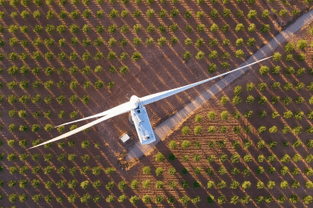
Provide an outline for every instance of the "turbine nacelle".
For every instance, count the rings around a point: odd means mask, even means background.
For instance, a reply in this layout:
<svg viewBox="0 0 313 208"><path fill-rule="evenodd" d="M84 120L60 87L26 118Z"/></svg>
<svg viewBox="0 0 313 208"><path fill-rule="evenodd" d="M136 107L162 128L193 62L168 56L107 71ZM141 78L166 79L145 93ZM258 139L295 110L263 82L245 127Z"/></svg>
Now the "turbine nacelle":
<svg viewBox="0 0 313 208"><path fill-rule="evenodd" d="M130 99L130 103L132 103L135 107L136 105L135 109L136 108L141 104L139 103L141 102L138 96L134 95L132 95Z"/></svg>

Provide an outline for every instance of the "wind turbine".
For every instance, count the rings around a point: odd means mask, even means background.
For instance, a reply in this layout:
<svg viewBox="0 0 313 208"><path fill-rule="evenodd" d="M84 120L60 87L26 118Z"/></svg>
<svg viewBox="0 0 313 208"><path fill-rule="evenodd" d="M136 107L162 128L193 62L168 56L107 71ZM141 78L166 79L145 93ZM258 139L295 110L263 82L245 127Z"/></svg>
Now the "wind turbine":
<svg viewBox="0 0 313 208"><path fill-rule="evenodd" d="M133 95L129 101L106 111L84 118L65 123L57 126L56 127L62 126L70 124L89 119L100 117L102 117L66 133L49 140L37 145L30 148L29 149L35 148L46 144L60 140L75 134L86 129L111 118L131 111L131 116L135 126L140 141L142 145L149 144L155 141L155 136L145 107L144 106L149 104L166 98L199 85L239 70L253 65L268 59L272 57L271 56L257 61L224 73L198 82L181 87L157 93L145 96L141 98Z"/></svg>

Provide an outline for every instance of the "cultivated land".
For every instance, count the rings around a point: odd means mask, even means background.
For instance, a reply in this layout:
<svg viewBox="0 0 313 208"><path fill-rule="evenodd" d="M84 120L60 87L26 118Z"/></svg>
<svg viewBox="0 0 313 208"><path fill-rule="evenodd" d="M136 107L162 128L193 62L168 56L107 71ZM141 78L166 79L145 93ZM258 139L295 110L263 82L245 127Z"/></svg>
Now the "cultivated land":
<svg viewBox="0 0 313 208"><path fill-rule="evenodd" d="M241 182L251 181L251 188L246 192L252 199L249 205L256 205L259 190L255 188L256 181L257 153L268 157L267 151L281 149L281 141L272 149L267 147L253 152L251 174L242 180L242 173L236 178L229 173L209 179L205 172L211 163L213 173L221 169L217 158L213 163L206 162L206 156L213 155L208 147L207 128L215 125L206 120L207 110L203 110L202 133L196 136L181 136L180 131L167 141L177 140L179 149L170 151L165 143L156 146L167 158L171 151L177 158L172 162L154 162L154 156L147 158L127 172L120 170L117 161L123 157L121 153L133 144L121 145L117 138L125 131L134 136L133 143L137 141L134 130L127 120L127 115L120 116L61 142L30 151L25 149L77 126L53 129L54 125L102 111L124 102L133 94L140 96L188 84L231 69L240 63L279 32L277 21L288 21L293 15L311 6L303 1L291 1L268 3L249 1L215 1L192 2L182 1L147 1L142 2L108 1L17 1L8 2L1 1L0 18L1 87L1 160L1 205L6 207L91 206L132 206L132 203L142 207L149 199L148 194L153 202L168 206L175 200L174 206L182 206L190 197L195 204L201 198L200 206L206 206L209 193L215 196L216 203L223 203L223 197L217 200L220 195L225 195L229 204L232 189L207 189L207 180L213 180L217 184L222 176L229 186L231 177ZM218 127L211 138L223 140L226 134L239 139L250 139L255 143L261 136L268 143L270 136L268 132L260 136L255 133L262 124L268 128L275 125L281 130L283 124L273 124L277 120L284 123L282 117L271 121L270 96L266 105L257 104L258 96L278 93L283 101L283 92L294 99L287 108L297 115L296 111L304 111L304 120L289 119L291 128L302 125L303 133L297 137L290 133L282 137L291 140L299 137L305 145L309 136L303 132L309 125L309 94L307 90L289 91L278 90L274 92L268 83L268 88L261 92L261 88L250 92L255 98L254 104L247 106L244 102L247 95L245 88L246 76L239 81L243 87L242 103L235 106L228 104L215 110L218 118L220 111L228 110L231 115L236 107L241 114L253 108L254 114L250 120L253 134L243 134L245 119L223 121L230 133L232 126L241 126L241 134L219 133ZM273 62L272 65L281 65L281 72L275 76L282 80L300 80L309 87L310 45L303 51L293 51L295 62ZM198 95L205 87L201 86L175 97L147 106L151 121L155 125L172 114ZM311 191L304 186L308 172L306 162L298 162L300 171L299 177L300 187L296 189L288 188L287 201L292 194L298 194L301 199L305 194L299 190ZM275 188L263 194L270 201L269 195L279 187L280 167L277 161L272 163L278 172L271 175L265 173L260 177L272 177L276 184ZM196 139L202 144L201 151L194 149L180 150L181 144L187 137L194 147ZM261 78L266 82L273 81L272 74L261 77L256 71L249 74L256 87ZM306 68L306 74L285 76L284 67L294 64L295 75L301 67ZM227 153L229 159L237 150L241 155L250 149L214 148L217 152ZM308 147L304 145L295 149L290 146L285 151L293 150L310 159ZM141 166L151 166L151 174L141 176ZM296 98L293 93L300 93L306 102L295 105ZM257 112L265 109L268 115L263 120L257 119ZM198 163L202 171L198 177L192 170ZM202 162L192 162L193 154L199 154ZM193 131L196 124L189 120L185 125ZM181 160L188 151L190 155L189 163ZM306 53L305 61L298 61L297 56ZM227 159L224 164L228 171L232 164ZM163 171L159 167L164 167L163 177L153 173L156 168L159 175ZM278 107L277 111L282 115L284 108ZM199 184L193 181L200 181L203 185L195 189ZM232 146L227 139L225 147ZM191 174L187 174L183 168L188 168ZM171 175L167 172L172 165ZM249 166L243 162L240 167ZM284 61L286 54L281 51ZM288 179L290 187L294 183ZM247 175L248 171L239 170ZM149 174L149 167L144 171ZM136 189L136 179L139 184Z"/></svg>
<svg viewBox="0 0 313 208"><path fill-rule="evenodd" d="M236 206L240 207L247 203L249 207L267 206L272 207L309 207L313 200L312 181L313 171L312 166L313 128L312 121L313 117L312 74L312 46L307 45L301 50L295 48L307 43L312 43L312 29L308 28L296 34L292 40L277 51L282 57L280 61L273 61L268 65L269 72L264 74L263 68L254 67L250 72L233 83L219 96L209 101L183 124L179 130L175 132L164 141L157 145L154 154L139 161L143 171L142 176L135 177L143 181L150 180L152 185L156 185L160 180L164 182L166 196L174 196L182 203L189 204L193 203L201 207L211 204L225 206ZM152 169L152 175L144 174L148 166ZM157 189L148 191L150 195L164 193L158 193ZM163 177L157 176L160 170L164 170ZM147 194L144 188L141 195ZM306 56L304 60L300 61L302 56ZM294 45L295 49L290 51Z"/></svg>
<svg viewBox="0 0 313 208"><path fill-rule="evenodd" d="M127 155L125 159L129 161L136 158L139 158L144 155L148 155L154 148L157 143L161 140L166 139L169 134L171 134L174 128L180 126L194 111L200 107L209 99L217 94L221 91L231 83L243 75L250 70L250 67L246 67L241 70L234 72L224 77L213 85L208 89L204 91L195 99L189 103L171 117L167 119L157 126L154 131L156 137L156 141L149 145L142 145L139 141L129 149ZM272 58L273 51L276 51L280 46L285 44L289 40L293 38L297 32L306 27L312 22L313 18L313 10L311 10L304 14L291 24L283 31L278 34L270 41L251 56L244 62L239 65L239 67L243 67L256 61L257 60L264 61L264 57L265 59Z"/></svg>

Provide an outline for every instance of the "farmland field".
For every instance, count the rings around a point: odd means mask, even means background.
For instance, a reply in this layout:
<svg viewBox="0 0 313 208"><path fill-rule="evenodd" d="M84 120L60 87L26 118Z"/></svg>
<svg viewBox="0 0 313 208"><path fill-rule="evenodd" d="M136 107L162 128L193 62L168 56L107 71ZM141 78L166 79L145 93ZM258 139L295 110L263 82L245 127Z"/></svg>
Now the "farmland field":
<svg viewBox="0 0 313 208"><path fill-rule="evenodd" d="M55 207L154 206L179 206L195 204L201 208L213 204L223 206L258 206L262 203L273 207L304 207L312 201L312 169L310 165L313 160L310 150L313 146L312 111L312 29L308 28L302 31L286 46L275 52L273 60L265 62L231 85L227 90L200 109L164 142L156 145L156 152L131 168L122 160L128 147L138 140L133 127L125 114L62 141L32 150L26 149L75 128L80 124L53 129L53 126L103 111L126 101L134 94L139 97L191 83L232 69L269 41L290 22L311 6L310 1L199 0L195 1L175 0L133 0L100 0L96 1L84 0L9 0L0 0L0 126L1 132L0 145L0 207ZM154 126L174 113L209 86L204 85L148 106L149 117ZM132 141L122 145L118 139L125 131L132 136ZM120 162L125 166L121 171Z"/></svg>
<svg viewBox="0 0 313 208"><path fill-rule="evenodd" d="M312 151L313 145L313 109L312 80L313 76L312 65L312 45L307 45L312 42L312 26L298 33L286 44L277 51L271 63L257 67L230 85L221 95L209 101L199 109L176 131L163 142L157 145L154 154L140 161L143 176L137 176L142 182L142 195L164 195L168 198L173 196L179 203L192 204L203 207L209 204L224 206L240 206L258 207L262 206L277 207L309 207L313 201L312 180L313 171L312 167L313 157ZM148 193L144 186L148 179L155 190L149 189ZM164 183L165 190L159 191L156 187L160 180ZM151 175L145 173L149 166L151 170Z"/></svg>

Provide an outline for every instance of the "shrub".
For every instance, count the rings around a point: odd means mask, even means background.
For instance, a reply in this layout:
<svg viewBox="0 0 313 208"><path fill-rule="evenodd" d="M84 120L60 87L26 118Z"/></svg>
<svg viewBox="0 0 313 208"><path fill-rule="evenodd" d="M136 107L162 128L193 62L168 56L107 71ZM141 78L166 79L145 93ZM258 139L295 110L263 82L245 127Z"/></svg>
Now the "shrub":
<svg viewBox="0 0 313 208"><path fill-rule="evenodd" d="M179 14L179 10L177 9L172 9L170 13L171 17L175 17Z"/></svg>
<svg viewBox="0 0 313 208"><path fill-rule="evenodd" d="M251 186L251 182L249 181L244 181L242 184L242 188L245 189L249 189Z"/></svg>
<svg viewBox="0 0 313 208"><path fill-rule="evenodd" d="M198 154L194 154L193 157L193 161L198 162L201 160L201 156Z"/></svg>
<svg viewBox="0 0 313 208"><path fill-rule="evenodd" d="M263 26L262 24L261 31L263 33L268 33L270 30L270 25L268 24L264 24Z"/></svg>
<svg viewBox="0 0 313 208"><path fill-rule="evenodd" d="M213 32L217 32L219 29L218 25L214 23L213 23L210 28L210 31Z"/></svg>
<svg viewBox="0 0 313 208"><path fill-rule="evenodd" d="M171 149L176 149L177 147L177 142L173 140L171 142L170 140L169 147Z"/></svg>
<svg viewBox="0 0 313 208"><path fill-rule="evenodd" d="M238 38L236 41L236 46L242 46L244 42L243 39L244 38Z"/></svg>
<svg viewBox="0 0 313 208"><path fill-rule="evenodd" d="M210 134L214 134L216 130L214 126L209 126L208 131Z"/></svg>
<svg viewBox="0 0 313 208"><path fill-rule="evenodd" d="M196 56L195 58L199 60L203 60L205 56L205 54L201 51L199 51Z"/></svg>
<svg viewBox="0 0 313 208"><path fill-rule="evenodd" d="M133 180L131 183L131 188L135 190L138 188L138 180Z"/></svg>
<svg viewBox="0 0 313 208"><path fill-rule="evenodd" d="M169 181L169 186L172 190L173 189L177 187L177 183L173 180Z"/></svg>
<svg viewBox="0 0 313 208"><path fill-rule="evenodd" d="M242 87L239 85L235 87L233 91L234 94L236 95L240 95L242 91Z"/></svg>
<svg viewBox="0 0 313 208"><path fill-rule="evenodd" d="M213 175L213 169L211 168L207 168L205 171L207 175Z"/></svg>
<svg viewBox="0 0 313 208"><path fill-rule="evenodd" d="M75 203L75 200L79 197L75 194L70 194L68 198L68 201L71 203Z"/></svg>
<svg viewBox="0 0 313 208"><path fill-rule="evenodd" d="M188 135L190 132L190 128L188 126L184 126L181 131L183 135Z"/></svg>
<svg viewBox="0 0 313 208"><path fill-rule="evenodd" d="M228 156L226 155L228 154L223 153L219 155L219 160L222 162L226 161Z"/></svg>
<svg viewBox="0 0 313 208"><path fill-rule="evenodd" d="M280 61L282 57L282 55L278 52L277 52L273 54L273 61Z"/></svg>
<svg viewBox="0 0 313 208"><path fill-rule="evenodd" d="M305 170L305 174L308 176L312 176L313 174L313 169L311 168L306 168Z"/></svg>
<svg viewBox="0 0 313 208"><path fill-rule="evenodd" d="M279 11L279 16L284 17L287 15L287 10L285 9L283 9Z"/></svg>
<svg viewBox="0 0 313 208"><path fill-rule="evenodd" d="M297 120L302 120L304 116L304 112L302 111L296 111L294 115L294 118Z"/></svg>
<svg viewBox="0 0 313 208"><path fill-rule="evenodd" d="M304 197L303 200L305 204L311 204L313 201L313 197L310 195L308 195Z"/></svg>
<svg viewBox="0 0 313 208"><path fill-rule="evenodd" d="M265 158L264 155L259 155L258 158L258 162L264 162ZM265 142L263 140L259 140L262 141L263 141L263 145L262 142L260 144L258 141L258 145L257 145L259 149L263 148L265 146Z"/></svg>
<svg viewBox="0 0 313 208"><path fill-rule="evenodd" d="M80 199L81 203L88 203L89 202L91 197L90 194L87 193L83 195Z"/></svg>
<svg viewBox="0 0 313 208"><path fill-rule="evenodd" d="M229 115L227 111L223 111L221 114L221 119L223 120L227 120Z"/></svg>
<svg viewBox="0 0 313 208"><path fill-rule="evenodd" d="M262 166L258 166L260 167L257 167L256 171L259 175L260 174L264 173L265 170L264 169Z"/></svg>
<svg viewBox="0 0 313 208"><path fill-rule="evenodd" d="M300 53L300 55L299 53L297 57L298 61L304 61L306 58L306 54L302 53Z"/></svg>
<svg viewBox="0 0 313 208"><path fill-rule="evenodd" d="M228 39L224 39L222 45L224 46L228 46L230 42L230 40Z"/></svg>
<svg viewBox="0 0 313 208"><path fill-rule="evenodd" d="M202 132L202 130L201 126L195 126L194 130L194 134L197 135L201 134Z"/></svg>
<svg viewBox="0 0 313 208"><path fill-rule="evenodd" d="M244 12L242 10L238 10L236 14L237 17L240 18L244 16ZM241 3L243 1L241 0L236 0L237 3ZM224 0L224 1L225 1L226 0ZM229 0L227 0L227 1L228 1Z"/></svg>
<svg viewBox="0 0 313 208"><path fill-rule="evenodd" d="M187 196L185 195L181 197L178 201L179 201L185 206L190 202L190 198Z"/></svg>
<svg viewBox="0 0 313 208"><path fill-rule="evenodd" d="M81 182L80 187L81 185L82 189L86 190L89 186L89 184L90 186L89 181L86 180L86 181Z"/></svg>
<svg viewBox="0 0 313 208"><path fill-rule="evenodd" d="M209 195L206 200L208 204L213 204L214 202L214 196L213 195Z"/></svg>
<svg viewBox="0 0 313 208"><path fill-rule="evenodd" d="M306 40L299 40L296 45L299 50L302 50L306 48L308 44Z"/></svg>
<svg viewBox="0 0 313 208"><path fill-rule="evenodd" d="M293 116L293 113L291 111L288 111L284 112L284 113L283 117L287 119L290 118L294 117Z"/></svg>
<svg viewBox="0 0 313 208"><path fill-rule="evenodd" d="M222 57L221 55L222 59L230 59L231 56L230 55L228 52L223 52Z"/></svg>
<svg viewBox="0 0 313 208"><path fill-rule="evenodd" d="M218 40L215 38L211 38L213 39L209 39L209 46L217 46L218 44Z"/></svg>
<svg viewBox="0 0 313 208"><path fill-rule="evenodd" d="M247 91L251 91L255 89L255 87L254 83L250 82L252 83L247 83L246 88Z"/></svg>
<svg viewBox="0 0 313 208"><path fill-rule="evenodd" d="M293 174L291 175L299 175L300 173L300 169L298 168L293 168L291 173Z"/></svg>
<svg viewBox="0 0 313 208"><path fill-rule="evenodd" d="M221 180L217 185L217 186L219 189L226 188L226 186L227 186L225 181L223 180Z"/></svg>
<svg viewBox="0 0 313 208"><path fill-rule="evenodd" d="M148 18L152 18L153 17L155 13L153 9L149 9L146 11L146 15Z"/></svg>
<svg viewBox="0 0 313 208"><path fill-rule="evenodd" d="M313 148L313 140L311 139L307 141L306 145L309 149Z"/></svg>
<svg viewBox="0 0 313 208"><path fill-rule="evenodd" d="M262 105L266 103L267 102L267 98L265 96L261 96L260 98L259 96L258 103Z"/></svg>
<svg viewBox="0 0 313 208"><path fill-rule="evenodd" d="M132 55L132 60L136 61L136 62L142 58L142 55L138 52L134 52Z"/></svg>
<svg viewBox="0 0 313 208"><path fill-rule="evenodd" d="M235 105L237 105L241 103L242 101L241 97L239 96L234 96L232 100L232 103Z"/></svg>
<svg viewBox="0 0 313 208"><path fill-rule="evenodd" d="M222 133L226 133L227 131L227 127L225 126L221 126L220 129L221 134Z"/></svg>
<svg viewBox="0 0 313 208"><path fill-rule="evenodd" d="M280 170L280 171L283 176L289 173L289 168L287 166L283 166Z"/></svg>
<svg viewBox="0 0 313 208"><path fill-rule="evenodd" d="M257 11L255 10L249 10L248 14L247 15L248 18L251 19L255 18L257 15Z"/></svg>
<svg viewBox="0 0 313 208"><path fill-rule="evenodd" d="M293 133L297 135L302 133L302 129L303 131L302 126L297 126L293 128L292 131Z"/></svg>
<svg viewBox="0 0 313 208"><path fill-rule="evenodd" d="M217 18L219 14L217 10L216 9L212 9L210 12L211 19L212 18Z"/></svg>
<svg viewBox="0 0 313 208"><path fill-rule="evenodd" d="M305 159L305 160L307 163L311 163L313 161L313 157L312 154L308 154Z"/></svg>
<svg viewBox="0 0 313 208"><path fill-rule="evenodd" d="M111 181L109 182L105 185L106 190L107 189L108 190L112 190L114 186L114 182L112 181Z"/></svg>
<svg viewBox="0 0 313 208"><path fill-rule="evenodd" d="M97 189L101 187L101 185L102 185L100 180L97 180L93 182L92 185L95 189ZM120 188L120 184L118 187Z"/></svg>
<svg viewBox="0 0 313 208"><path fill-rule="evenodd" d="M156 155L155 160L158 162L163 162L165 160L165 156L161 153L160 152Z"/></svg>
<svg viewBox="0 0 313 208"><path fill-rule="evenodd" d="M278 129L277 130L277 126L271 126L273 127L269 128L269 132L272 133L277 133Z"/></svg>
<svg viewBox="0 0 313 208"><path fill-rule="evenodd" d="M241 127L239 126L235 126L233 129L234 134L239 134L241 131Z"/></svg>
<svg viewBox="0 0 313 208"><path fill-rule="evenodd" d="M204 32L205 28L205 25L203 24L198 24L196 28L199 33L202 32Z"/></svg>
<svg viewBox="0 0 313 208"><path fill-rule="evenodd" d="M150 175L151 174L151 170L150 166L146 166L141 170L143 170L143 174L146 175Z"/></svg>
<svg viewBox="0 0 313 208"><path fill-rule="evenodd" d="M208 119L210 120L214 120L216 116L216 113L214 111L210 111L207 115Z"/></svg>
<svg viewBox="0 0 313 208"><path fill-rule="evenodd" d="M306 181L305 186L307 189L313 189L313 182L311 181Z"/></svg>
<svg viewBox="0 0 313 208"><path fill-rule="evenodd" d="M18 195L16 194L10 194L9 197L9 201L13 203L14 201L15 203L18 198Z"/></svg>
<svg viewBox="0 0 313 208"><path fill-rule="evenodd" d="M238 32L245 30L244 29L244 25L242 23L238 23L235 28L235 31Z"/></svg>
<svg viewBox="0 0 313 208"><path fill-rule="evenodd" d="M221 175L223 175L227 174L227 171L225 167L221 166L218 170L218 173Z"/></svg>
<svg viewBox="0 0 313 208"><path fill-rule="evenodd" d="M270 141L268 144L269 149L270 148L273 148L277 146L277 142L275 141Z"/></svg>
<svg viewBox="0 0 313 208"><path fill-rule="evenodd" d="M245 155L244 157L244 161L247 162L252 162L252 156L250 155Z"/></svg>
<svg viewBox="0 0 313 208"><path fill-rule="evenodd" d="M165 184L161 181L156 181L155 186L157 189L162 189L164 185Z"/></svg>
<svg viewBox="0 0 313 208"><path fill-rule="evenodd" d="M254 38L249 38L247 41L247 46L254 46L256 42L256 39Z"/></svg>
<svg viewBox="0 0 313 208"><path fill-rule="evenodd" d="M191 142L187 140L184 140L181 145L183 149L187 149L191 146Z"/></svg>
<svg viewBox="0 0 313 208"><path fill-rule="evenodd" d="M151 199L149 195L144 195L142 199L143 203L145 203L146 204L151 202Z"/></svg>
<svg viewBox="0 0 313 208"><path fill-rule="evenodd" d="M217 203L221 205L226 203L226 197L223 195L222 195L218 197L217 202Z"/></svg>
<svg viewBox="0 0 313 208"><path fill-rule="evenodd" d="M306 100L304 98L300 96L301 97L297 97L296 100L296 104L301 104Z"/></svg>
<svg viewBox="0 0 313 208"><path fill-rule="evenodd" d="M291 201L289 202L296 203L297 203L299 199L298 195L296 194L292 194L289 199Z"/></svg>
<svg viewBox="0 0 313 208"><path fill-rule="evenodd" d="M249 95L246 99L246 103L251 104L254 102L254 97L251 95Z"/></svg>
<svg viewBox="0 0 313 208"><path fill-rule="evenodd" d="M285 47L285 51L288 53L294 51L295 45L294 47L293 43L290 42L286 44Z"/></svg>
<svg viewBox="0 0 313 208"><path fill-rule="evenodd" d="M200 196L196 196L191 198L191 202L194 204L198 204L201 200Z"/></svg>
<svg viewBox="0 0 313 208"><path fill-rule="evenodd" d="M164 199L164 197L160 195L156 195L155 198L155 203L158 204L162 203L162 202Z"/></svg>
<svg viewBox="0 0 313 208"><path fill-rule="evenodd" d="M273 189L275 186L275 181L268 181L267 186L268 189Z"/></svg>
<svg viewBox="0 0 313 208"><path fill-rule="evenodd" d="M228 25L227 23L225 24L221 27L221 31L225 33L226 32L230 29L229 23Z"/></svg>
<svg viewBox="0 0 313 208"><path fill-rule="evenodd" d="M240 161L240 155L237 153L236 153L232 155L231 159L230 159L232 163L239 163Z"/></svg>
<svg viewBox="0 0 313 208"><path fill-rule="evenodd" d="M191 58L191 53L189 51L185 51L183 55L183 58L186 60Z"/></svg>
<svg viewBox="0 0 313 208"><path fill-rule="evenodd" d="M176 170L174 167L170 167L168 171L169 174L171 175L175 175L177 171Z"/></svg>
<svg viewBox="0 0 313 208"><path fill-rule="evenodd" d="M216 50L212 50L208 56L209 59L214 59L218 58L218 52Z"/></svg>
<svg viewBox="0 0 313 208"><path fill-rule="evenodd" d="M265 75L268 74L269 70L269 67L267 66L262 66L261 68L260 66L259 72L261 75Z"/></svg>
<svg viewBox="0 0 313 208"><path fill-rule="evenodd" d="M237 189L240 185L241 184L237 181L235 180L230 183L230 188L233 189Z"/></svg>

